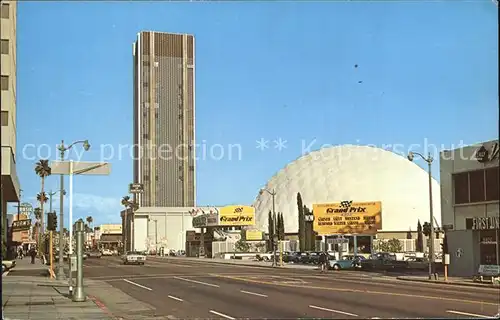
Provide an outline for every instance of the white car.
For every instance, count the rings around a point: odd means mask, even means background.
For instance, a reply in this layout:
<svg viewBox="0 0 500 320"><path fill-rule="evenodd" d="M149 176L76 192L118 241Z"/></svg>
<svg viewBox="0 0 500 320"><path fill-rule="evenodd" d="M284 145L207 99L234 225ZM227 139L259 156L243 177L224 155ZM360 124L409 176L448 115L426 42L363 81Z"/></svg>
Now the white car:
<svg viewBox="0 0 500 320"><path fill-rule="evenodd" d="M123 264L127 265L128 264L137 264L144 265L144 264L146 260L146 255L142 252L128 252L122 256Z"/></svg>
<svg viewBox="0 0 500 320"><path fill-rule="evenodd" d="M105 256L112 256L113 254L113 252L111 250L107 249L103 249L102 251L102 255Z"/></svg>
<svg viewBox="0 0 500 320"><path fill-rule="evenodd" d="M15 267L16 263L16 261L14 260L2 260L2 274L5 271L9 270Z"/></svg>

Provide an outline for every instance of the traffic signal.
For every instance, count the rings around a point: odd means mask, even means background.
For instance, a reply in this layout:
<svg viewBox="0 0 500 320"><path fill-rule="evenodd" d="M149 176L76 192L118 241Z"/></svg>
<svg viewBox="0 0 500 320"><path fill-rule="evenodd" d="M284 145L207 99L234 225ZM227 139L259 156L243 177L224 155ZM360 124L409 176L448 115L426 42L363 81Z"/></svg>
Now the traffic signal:
<svg viewBox="0 0 500 320"><path fill-rule="evenodd" d="M57 216L55 212L49 212L48 215L47 226L47 230L52 231L56 231L57 227Z"/></svg>
<svg viewBox="0 0 500 320"><path fill-rule="evenodd" d="M425 221L422 227L423 229L423 234L427 237L429 237L431 233L431 227L430 223L426 222Z"/></svg>

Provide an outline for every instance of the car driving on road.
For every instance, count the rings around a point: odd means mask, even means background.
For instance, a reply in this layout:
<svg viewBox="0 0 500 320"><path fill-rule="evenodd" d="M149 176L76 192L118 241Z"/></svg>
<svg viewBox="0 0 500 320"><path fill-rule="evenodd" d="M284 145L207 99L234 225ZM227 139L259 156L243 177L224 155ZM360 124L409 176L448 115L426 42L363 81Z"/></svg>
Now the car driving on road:
<svg viewBox="0 0 500 320"><path fill-rule="evenodd" d="M113 252L109 249L103 249L102 251L102 255L105 256L112 256L113 254Z"/></svg>
<svg viewBox="0 0 500 320"><path fill-rule="evenodd" d="M144 265L144 264L146 260L146 256L143 252L131 251L133 252L128 252L122 256L123 264L127 265L128 264L135 264Z"/></svg>
<svg viewBox="0 0 500 320"><path fill-rule="evenodd" d="M101 258L102 255L101 252L97 251L90 251L87 254L89 259L90 258Z"/></svg>

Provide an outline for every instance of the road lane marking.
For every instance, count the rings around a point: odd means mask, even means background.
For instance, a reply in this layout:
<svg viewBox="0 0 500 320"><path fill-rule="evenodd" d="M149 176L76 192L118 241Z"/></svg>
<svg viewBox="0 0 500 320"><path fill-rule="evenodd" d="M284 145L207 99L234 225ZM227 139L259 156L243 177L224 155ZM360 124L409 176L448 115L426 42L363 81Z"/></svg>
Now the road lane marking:
<svg viewBox="0 0 500 320"><path fill-rule="evenodd" d="M227 319L234 320L236 319L234 318L229 316L218 312L213 310L208 311L211 313Z"/></svg>
<svg viewBox="0 0 500 320"><path fill-rule="evenodd" d="M310 308L326 311L334 313L336 313L350 316L357 317L358 317L358 315L342 311L330 309L316 306L312 305L309 305Z"/></svg>
<svg viewBox="0 0 500 320"><path fill-rule="evenodd" d="M488 316L476 314L469 313L457 311L451 310L447 310L446 312L459 315L466 316L481 318L487 318L491 319L496 317L493 316Z"/></svg>
<svg viewBox="0 0 500 320"><path fill-rule="evenodd" d="M152 260L151 259L146 261L149 263L153 263L151 264L166 266L166 267L170 266L174 266L190 268L194 266L189 265L179 264L167 262L163 262Z"/></svg>
<svg viewBox="0 0 500 320"><path fill-rule="evenodd" d="M174 274L144 274L140 275L134 274L125 274L114 276L90 276L86 278L96 280L108 281L107 282L121 281L124 276L131 280L150 279L157 279L174 278L174 276L179 276L189 278L205 278L210 277L215 278L220 277L215 275L208 275L205 273L199 274L172 273ZM248 276L245 274L237 273L233 274L228 272L229 275L240 276ZM263 277L258 277L261 278Z"/></svg>
<svg viewBox="0 0 500 320"><path fill-rule="evenodd" d="M257 283L269 285L274 286L281 286L298 288L318 290L335 291L342 292L371 294L392 296L396 296L412 298L420 298L425 299L445 301L458 302L473 304L489 305L498 306L498 303L489 302L473 300L469 300L454 298L450 298L434 296L429 296L410 294L379 291L362 290L356 289L338 288L315 286L307 286L291 284L278 283L266 281L254 280L231 276L218 275L220 277L240 281L252 283Z"/></svg>
<svg viewBox="0 0 500 320"><path fill-rule="evenodd" d="M221 287L218 285L212 284L204 282L194 280L178 277L174 277L172 278L176 279L189 282L200 284L213 287Z"/></svg>
<svg viewBox="0 0 500 320"><path fill-rule="evenodd" d="M128 283L136 286L147 290L152 291L152 289L148 287L142 285L126 279L124 279L122 280Z"/></svg>
<svg viewBox="0 0 500 320"><path fill-rule="evenodd" d="M247 294L263 297L268 297L267 295L263 294L256 293L242 290L239 291L246 294Z"/></svg>
<svg viewBox="0 0 500 320"><path fill-rule="evenodd" d="M168 295L168 298L170 298L174 300L181 301L181 302L185 300L182 299L174 296Z"/></svg>

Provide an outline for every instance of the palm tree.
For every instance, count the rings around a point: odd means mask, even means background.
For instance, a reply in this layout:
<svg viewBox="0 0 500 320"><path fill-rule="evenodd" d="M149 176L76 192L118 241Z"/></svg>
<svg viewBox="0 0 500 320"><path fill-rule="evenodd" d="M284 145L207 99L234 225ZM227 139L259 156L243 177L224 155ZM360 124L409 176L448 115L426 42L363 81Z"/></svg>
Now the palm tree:
<svg viewBox="0 0 500 320"><path fill-rule="evenodd" d="M123 235L124 243L124 249L125 253L128 249L127 250L128 240L127 242L128 236L128 208L130 201L130 197L128 196L124 196L121 201L121 204L125 207L124 222L125 220L124 227L125 230L122 231Z"/></svg>
<svg viewBox="0 0 500 320"><path fill-rule="evenodd" d="M39 221L40 221L42 215L41 212L42 214L41 208L38 207L34 209L34 215L36 220Z"/></svg>
<svg viewBox="0 0 500 320"><path fill-rule="evenodd" d="M93 220L92 216L87 216L86 219L87 222L90 227L92 226Z"/></svg>
<svg viewBox="0 0 500 320"><path fill-rule="evenodd" d="M129 198L131 197L127 195L122 198L121 203L125 208L125 216L124 214L125 226L124 224L125 230L123 231L125 243L123 244L125 245L124 249L126 252L127 248L127 247L128 240L127 242L128 236L128 211L130 208L133 216L134 212L134 211L138 209L138 207L137 203L136 203ZM131 225L131 234L133 231L133 218L132 216Z"/></svg>
<svg viewBox="0 0 500 320"><path fill-rule="evenodd" d="M37 162L35 166L35 172L41 179L41 191L39 194L39 198L37 194L37 199L40 203L40 208L42 213L40 221L41 223L41 227L42 233L44 230L44 204L47 200L47 198L44 190L45 184L45 178L51 175L51 169L49 165L49 161L48 160L44 160L42 159Z"/></svg>
<svg viewBox="0 0 500 320"><path fill-rule="evenodd" d="M40 248L40 221L42 216L42 212L40 208L38 207L33 210L33 211L36 221L33 229L33 233L36 237L37 247Z"/></svg>

